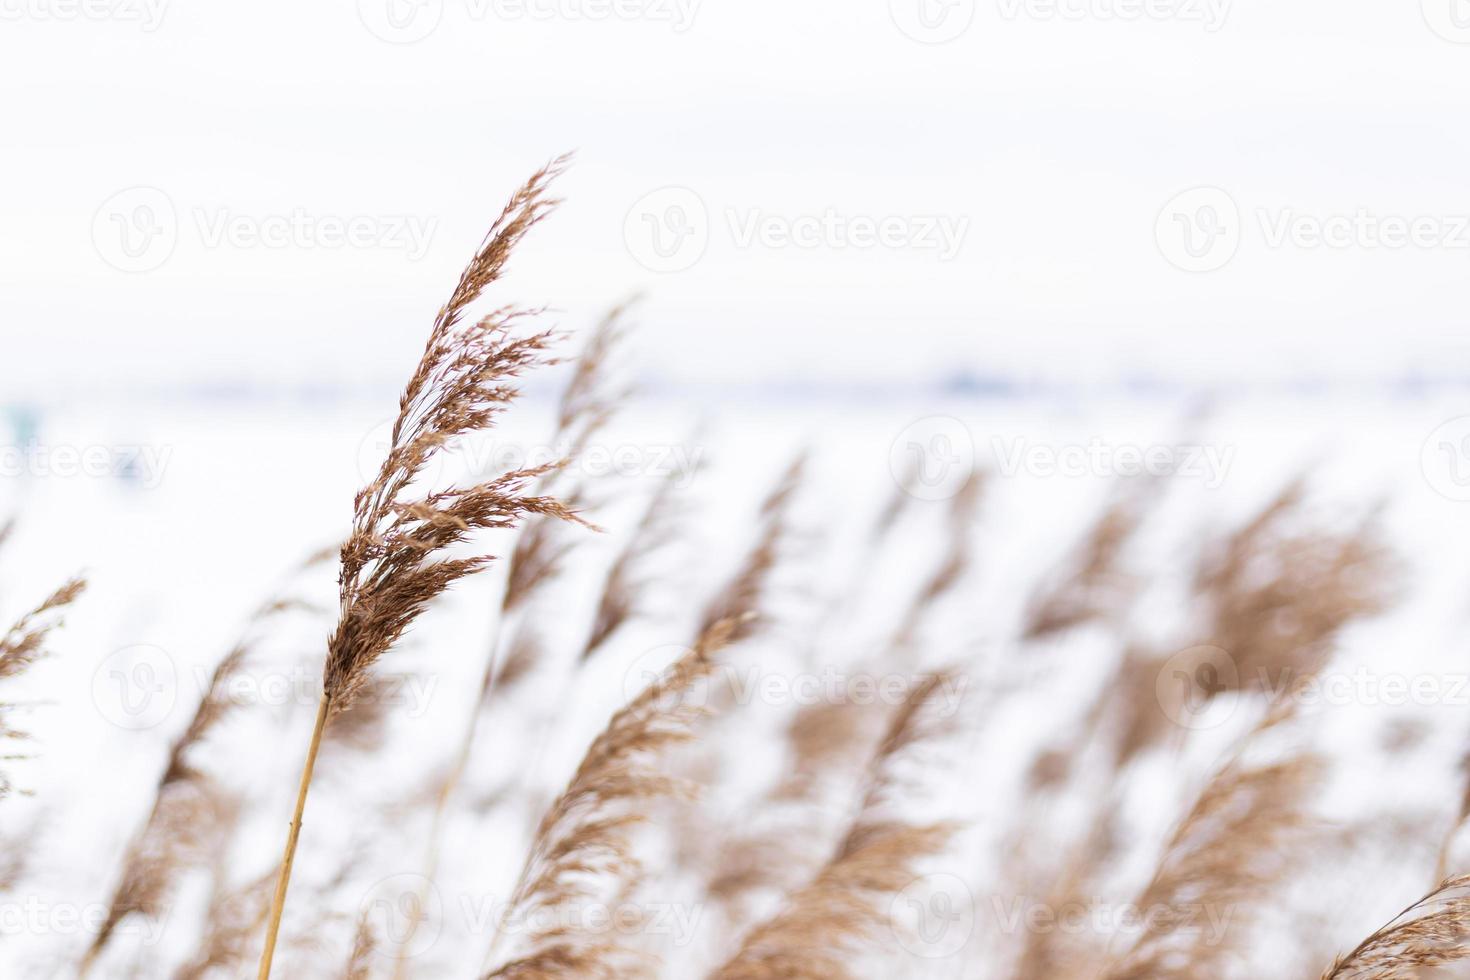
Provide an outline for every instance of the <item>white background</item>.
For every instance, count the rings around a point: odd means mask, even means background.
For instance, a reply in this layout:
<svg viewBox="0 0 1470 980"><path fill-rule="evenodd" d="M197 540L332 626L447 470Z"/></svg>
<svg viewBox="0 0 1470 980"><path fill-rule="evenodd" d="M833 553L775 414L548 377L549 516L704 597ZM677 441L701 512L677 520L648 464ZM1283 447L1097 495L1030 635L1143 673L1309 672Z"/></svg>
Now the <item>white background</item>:
<svg viewBox="0 0 1470 980"><path fill-rule="evenodd" d="M3 0L0 47L5 142L0 202L0 320L7 342L0 378L10 393L57 400L85 386L395 381L452 278L509 191L538 164L568 149L580 157L560 188L570 202L519 257L513 296L564 310L570 326L633 291L647 291L648 371L675 380L929 381L955 373L1072 379L1140 375L1175 380L1463 374L1470 230L1457 248L1271 247L1257 212L1453 218L1470 213L1464 186L1470 45L1452 43L1451 0L1204 4L1204 0L1162 0L1132 20L1111 0L1070 0L1070 6L927 0L937 34L915 29L919 1L639 3L633 17L594 18L573 0L518 6L473 0L391 0L411 32L386 30L387 0L309 4L118 0ZM847 217L944 215L969 222L959 255L946 262L924 249L740 246L728 212L794 219L830 209ZM427 253L415 260L399 248L207 244L200 225L225 213L254 223L298 211L314 218L413 216L434 226ZM1184 273L1160 254L1155 219L1177 193L1202 185L1225 188L1240 208L1239 253L1217 272ZM691 269L659 274L638 263L624 236L625 217L647 193L669 185L693 189L708 210L709 249ZM176 212L177 247L155 270L125 274L103 260L118 230L97 214L118 192L140 185L163 190Z"/></svg>

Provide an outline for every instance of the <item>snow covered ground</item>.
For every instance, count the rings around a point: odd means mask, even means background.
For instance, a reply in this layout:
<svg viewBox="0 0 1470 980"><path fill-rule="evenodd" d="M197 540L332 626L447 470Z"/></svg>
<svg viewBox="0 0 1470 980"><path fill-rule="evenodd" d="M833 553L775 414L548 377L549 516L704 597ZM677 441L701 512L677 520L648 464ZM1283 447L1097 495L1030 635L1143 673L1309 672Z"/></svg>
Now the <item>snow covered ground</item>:
<svg viewBox="0 0 1470 980"><path fill-rule="evenodd" d="M531 813L566 779L585 745L619 703L691 641L701 608L753 543L757 504L799 450L811 452L765 633L736 652L751 694L719 724L740 739L726 783L755 786L782 764L780 721L803 702L793 680L818 664L851 665L883 651L911 597L954 545L949 505L967 477L986 481L969 536L973 563L922 621L909 673L961 660L977 682L962 706L964 735L927 768L924 808L968 825L953 852L931 870L961 882L964 940L894 967L896 976L1002 976L1017 937L1004 918L1007 852L1027 803L1024 778L1037 754L1075 727L1125 646L1145 643L1171 650L1204 643L1184 593L1201 544L1246 520L1297 475L1306 478L1315 519L1347 524L1382 503L1381 527L1403 566L1398 602L1343 634L1332 672L1344 685L1308 706L1294 739L1329 755L1333 777L1315 805L1332 823L1417 827L1418 846L1388 845L1375 863L1343 860L1331 885L1303 897L1325 920L1309 945L1264 926L1260 957L1346 949L1430 887L1437 836L1450 830L1461 793L1470 653L1464 640L1470 580L1470 401L1465 390L1382 389L1254 390L1203 398L1149 390L1013 393L651 391L634 400L580 466L598 490L591 516L606 529L578 543L552 601L532 613L545 623L544 666L481 734L431 902L434 917L413 948L420 975L469 976L487 951L486 923L519 867ZM0 509L19 523L0 555L0 609L12 620L70 574L85 570L91 586L53 642L57 655L6 687L5 700L35 701L22 715L34 758L9 764L14 782L32 794L0 802L7 847L22 847L29 868L5 899L0 976L68 977L115 882L121 850L144 818L168 751L254 608L275 593L303 597L320 608L273 622L233 692L242 706L212 739L204 763L248 803L222 866L235 885L267 873L276 857L315 704L321 652L335 602L333 565L297 566L345 533L353 494L373 465L392 400L253 396L14 411ZM310 920L320 951L299 943L289 955L343 963L358 910L388 896L384 929L393 930L400 889L425 867L415 803L458 744L491 645L499 573L467 581L427 614L383 667L401 675L377 749L329 749L309 809L290 915ZM1020 638L1032 594L1140 469L1165 479L1125 557L1144 587L1118 617L1033 643ZM1128 779L1140 839L1115 901L1129 901L1182 807L1259 714L1245 702L1181 733ZM639 618L579 673L569 670L602 576L653 488L671 472L688 512ZM159 921L131 921L98 975L168 976L195 951L210 895L209 861L188 876ZM548 452L549 392L538 385L489 441L460 447L449 464L475 473ZM717 918L688 896L685 871L654 868L672 909L670 976L694 976L719 953ZM918 465L905 513L876 550L868 546L873 519ZM1385 743L1406 728L1418 732L1411 748L1389 755Z"/></svg>

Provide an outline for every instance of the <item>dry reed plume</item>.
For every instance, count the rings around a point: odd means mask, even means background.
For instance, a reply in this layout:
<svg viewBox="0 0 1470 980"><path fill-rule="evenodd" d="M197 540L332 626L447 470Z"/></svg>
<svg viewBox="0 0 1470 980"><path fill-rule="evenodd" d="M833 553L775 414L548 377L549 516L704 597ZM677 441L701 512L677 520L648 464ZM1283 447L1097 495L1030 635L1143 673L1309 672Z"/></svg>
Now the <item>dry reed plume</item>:
<svg viewBox="0 0 1470 980"><path fill-rule="evenodd" d="M581 654L583 660L591 658L621 626L637 617L640 611L639 599L648 592L651 584L645 566L656 555L673 544L679 536L679 509L676 495L676 476L671 471L651 497L625 548L620 551L605 577L594 620Z"/></svg>
<svg viewBox="0 0 1470 980"><path fill-rule="evenodd" d="M269 976L307 796L322 735L330 716L349 709L369 683L370 670L434 598L457 581L487 566L490 556L452 557L449 551L481 530L512 528L529 515L548 515L576 522L576 515L556 499L528 494L525 489L551 467L513 470L476 485L439 490L416 487L428 463L453 439L488 428L519 392L513 379L547 360L548 332L516 338L511 331L529 312L505 306L476 321L463 323L467 309L501 276L514 247L556 204L545 196L548 185L566 164L561 158L532 176L504 208L435 320L422 359L402 394L387 453L376 478L357 494L351 535L341 548L339 618L328 644L319 708L300 783L258 973L260 980Z"/></svg>
<svg viewBox="0 0 1470 980"><path fill-rule="evenodd" d="M11 680L26 672L38 661L48 655L45 642L49 634L61 625L63 611L77 599L86 587L85 580L78 578L67 582L9 628L0 639L0 681ZM0 700L0 740L24 741L28 734L15 726L8 715L21 705ZM8 774L0 771L0 801L12 793L13 785ZM13 761L28 758L24 754L6 753L0 760ZM0 536L0 543L9 535L11 528L8 524Z"/></svg>
<svg viewBox="0 0 1470 980"><path fill-rule="evenodd" d="M1351 952L1337 959L1322 975L1322 980L1414 980L1433 975L1438 968L1470 958L1470 876L1459 876L1445 881L1437 888L1366 939Z"/></svg>
<svg viewBox="0 0 1470 980"><path fill-rule="evenodd" d="M711 975L716 980L770 980L799 977L817 980L844 980L857 975L851 970L854 958L877 939L889 919L882 899L895 895L915 880L917 863L942 851L956 830L949 824L912 825L888 811L892 790L901 783L896 769L905 754L946 728L951 719L934 715L932 698L960 675L947 671L932 675L911 691L893 715L868 768L868 779L857 812L828 861L807 884L787 895L780 911L748 932L736 953Z"/></svg>
<svg viewBox="0 0 1470 980"><path fill-rule="evenodd" d="M716 593L706 606L701 621L701 631L707 631L720 621L736 623L731 642L747 639L755 632L760 622L756 614L762 609L772 573L790 537L790 506L801 485L807 464L806 453L801 453L789 464L760 506L761 532L737 571Z"/></svg>
<svg viewBox="0 0 1470 980"><path fill-rule="evenodd" d="M1222 965L1238 950L1247 918L1270 888L1291 874L1295 862L1302 860L1312 822L1306 812L1306 800L1321 778L1322 760L1304 754L1269 763L1249 763L1239 754L1210 780L1169 840L1151 881L1134 905L1149 912L1141 932L1130 948L1104 973L1105 980L1202 980L1222 974ZM1291 711L1273 711L1250 736L1246 745L1291 720ZM1223 924L1224 935L1202 921L1201 909L1213 924Z"/></svg>
<svg viewBox="0 0 1470 980"><path fill-rule="evenodd" d="M240 639L214 668L204 695L184 731L174 740L154 792L153 804L146 821L125 850L120 878L108 902L107 913L84 956L78 975L85 976L109 943L118 925L130 915L157 916L178 873L211 857L219 843L219 836L236 815L239 804L191 761L191 756L239 703L229 696L230 685L245 667L261 631L278 617L303 607L299 601L275 597L253 612ZM314 556L303 568L318 562Z"/></svg>
<svg viewBox="0 0 1470 980"><path fill-rule="evenodd" d="M541 658L542 645L531 617L523 612L509 628L506 622L556 580L575 543L555 539L562 522L557 514L531 515L520 529L507 564L506 580L476 702L461 733L456 753L434 791L433 811L425 849L424 890L431 886L437 876L441 845L452 801L468 769L481 722L495 698L531 672ZM625 334L626 304L610 310L593 332L577 361L559 402L553 445L567 445L567 456L540 476L537 492L549 493L564 475L565 465L579 458L595 435L609 422L626 391L609 387L607 376L614 349ZM399 945L394 977L406 977L408 951L422 921L423 897L421 893ZM578 481L563 495L574 506L582 501L586 490Z"/></svg>
<svg viewBox="0 0 1470 980"><path fill-rule="evenodd" d="M529 950L485 974L486 978L545 980L568 976L630 976L641 970L637 955L593 933L579 932L562 925L544 925L548 918L536 914L580 901L590 901L611 884L621 891L632 891L641 876L641 865L626 841L631 830L645 819L633 805L686 791L687 783L665 774L659 756L672 745L693 739L692 723L705 711L690 698L691 690L715 669L715 658L737 632L734 621L720 621L704 631L693 648L671 666L664 674L617 713L588 749L568 785L541 820L489 957L495 957L505 924L537 921L523 941Z"/></svg>
<svg viewBox="0 0 1470 980"><path fill-rule="evenodd" d="M1060 575L1033 595L1026 618L1024 637L1033 640L1050 636L1118 613L1126 608L1135 579L1121 566L1123 550L1138 529L1156 484L1151 482L1131 489L1130 493L1104 510Z"/></svg>

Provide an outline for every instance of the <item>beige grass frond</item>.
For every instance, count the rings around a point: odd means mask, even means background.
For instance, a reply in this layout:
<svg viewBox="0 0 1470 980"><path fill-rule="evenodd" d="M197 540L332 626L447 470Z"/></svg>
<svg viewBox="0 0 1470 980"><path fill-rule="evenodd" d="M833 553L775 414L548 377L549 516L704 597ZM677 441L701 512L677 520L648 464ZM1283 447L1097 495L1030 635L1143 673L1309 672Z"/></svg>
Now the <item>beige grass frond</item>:
<svg viewBox="0 0 1470 980"><path fill-rule="evenodd" d="M1437 888L1366 939L1350 953L1337 959L1322 975L1322 980L1418 980L1437 968L1470 958L1470 876L1458 876L1444 881Z"/></svg>
<svg viewBox="0 0 1470 980"><path fill-rule="evenodd" d="M530 950L485 975L489 978L532 978L573 975L611 976L612 963L622 961L625 953L602 937L550 923L556 917L537 914L574 902L591 900L608 888L629 889L641 876L640 864L627 845L628 832L645 818L640 803L685 792L686 783L667 774L659 764L660 754L670 746L693 739L692 723L705 711L690 700L690 691L716 668L715 657L730 641L736 624L722 620L704 633L693 648L615 715L590 746L566 788L541 819L509 907L509 923L536 922L522 941ZM591 973L563 973L570 962Z"/></svg>

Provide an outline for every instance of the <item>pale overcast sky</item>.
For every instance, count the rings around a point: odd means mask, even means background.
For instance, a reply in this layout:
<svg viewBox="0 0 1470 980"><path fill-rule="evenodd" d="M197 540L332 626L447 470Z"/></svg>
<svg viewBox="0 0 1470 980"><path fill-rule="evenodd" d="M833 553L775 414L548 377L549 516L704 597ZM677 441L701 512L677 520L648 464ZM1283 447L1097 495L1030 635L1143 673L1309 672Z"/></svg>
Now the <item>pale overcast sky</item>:
<svg viewBox="0 0 1470 980"><path fill-rule="evenodd" d="M1470 376L1470 4L1460 0L973 0L347 0L234 4L196 0L0 0L0 82L5 90L0 221L0 320L6 335L0 382L12 396L62 398L86 383L136 386L245 379L397 380L415 357L431 315L507 194L540 162L571 148L579 159L561 186L567 206L528 243L498 299L555 306L572 327L633 291L645 292L643 346L651 373L686 380L912 380L963 372L1098 378L1133 372L1179 379L1391 374L1414 369Z"/></svg>

